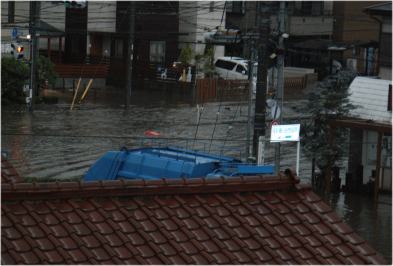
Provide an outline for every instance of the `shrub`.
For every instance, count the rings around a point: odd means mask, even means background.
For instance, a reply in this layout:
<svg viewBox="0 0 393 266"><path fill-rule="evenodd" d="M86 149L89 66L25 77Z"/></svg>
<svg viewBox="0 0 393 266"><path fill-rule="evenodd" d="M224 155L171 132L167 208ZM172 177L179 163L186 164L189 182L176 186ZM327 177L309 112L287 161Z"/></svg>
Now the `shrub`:
<svg viewBox="0 0 393 266"><path fill-rule="evenodd" d="M179 57L179 61L183 63L182 64L186 65L190 65L191 63L192 58L193 54L192 50L189 44L186 45L186 46L182 48Z"/></svg>
<svg viewBox="0 0 393 266"><path fill-rule="evenodd" d="M38 73L37 84L38 88L44 88L45 86L45 81L48 80L48 84L54 86L57 78L59 78L57 74L54 70L54 65L50 60L48 57L40 56L37 63L38 67Z"/></svg>
<svg viewBox="0 0 393 266"><path fill-rule="evenodd" d="M1 75L2 99L15 100L19 98L24 96L23 89L24 84L26 84L29 78L29 66L23 61L18 61L11 57L3 57L1 60Z"/></svg>

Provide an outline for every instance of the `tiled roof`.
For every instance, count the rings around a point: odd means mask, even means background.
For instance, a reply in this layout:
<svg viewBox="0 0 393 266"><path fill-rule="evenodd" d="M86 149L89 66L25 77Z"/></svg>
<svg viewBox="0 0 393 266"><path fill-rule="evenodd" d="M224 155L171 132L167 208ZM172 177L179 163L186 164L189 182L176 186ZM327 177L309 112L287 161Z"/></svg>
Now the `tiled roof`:
<svg viewBox="0 0 393 266"><path fill-rule="evenodd" d="M391 2L380 3L369 6L365 8L366 12L372 13L375 14L381 13L386 14L391 16L392 8L392 2L390 1Z"/></svg>
<svg viewBox="0 0 393 266"><path fill-rule="evenodd" d="M376 122L391 124L392 116L392 112L388 111L389 91L389 84L392 84L392 81L388 80L376 79L365 77L356 77L351 84L349 88L350 97L349 98L352 104L358 106L353 110L351 110L351 115L358 117L362 119L372 120Z"/></svg>
<svg viewBox="0 0 393 266"><path fill-rule="evenodd" d="M298 179L287 172L287 175L223 179L192 179L144 181L140 180L122 180L81 183L77 182L29 183L3 184L1 206L2 264L122 264L385 264L385 260L334 213L331 208L307 187L300 185Z"/></svg>
<svg viewBox="0 0 393 266"><path fill-rule="evenodd" d="M4 156L1 156L1 183L8 183L15 182L13 183L21 182L24 180L23 179L18 173L12 165L8 161Z"/></svg>

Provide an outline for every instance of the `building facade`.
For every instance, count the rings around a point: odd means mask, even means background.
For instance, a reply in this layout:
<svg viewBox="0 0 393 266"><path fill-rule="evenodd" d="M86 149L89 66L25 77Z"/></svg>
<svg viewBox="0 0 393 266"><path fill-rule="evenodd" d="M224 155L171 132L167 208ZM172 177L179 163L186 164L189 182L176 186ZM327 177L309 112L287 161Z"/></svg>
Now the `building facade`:
<svg viewBox="0 0 393 266"><path fill-rule="evenodd" d="M378 45L379 26L376 21L364 14L364 8L371 5L376 2L366 1L334 1L333 9L334 23L333 41L345 43L348 49L341 53L339 59L344 65L363 75L371 76L376 75L377 71Z"/></svg>
<svg viewBox="0 0 393 266"><path fill-rule="evenodd" d="M384 2L368 6L365 10L366 13L379 24L379 39L378 70L378 74L381 78L391 80L392 78L392 2Z"/></svg>
<svg viewBox="0 0 393 266"><path fill-rule="evenodd" d="M220 29L224 29L226 16L225 9L225 1L180 1L179 4L179 48L189 45L192 49L194 55L200 55L204 54L206 46L205 33ZM224 56L225 49L223 45L213 45L215 57Z"/></svg>

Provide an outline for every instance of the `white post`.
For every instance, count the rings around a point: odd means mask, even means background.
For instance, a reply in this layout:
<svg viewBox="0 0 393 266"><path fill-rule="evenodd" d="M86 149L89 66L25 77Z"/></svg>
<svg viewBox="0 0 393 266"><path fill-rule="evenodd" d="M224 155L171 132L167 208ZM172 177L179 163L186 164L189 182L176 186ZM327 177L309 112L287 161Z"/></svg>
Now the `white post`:
<svg viewBox="0 0 393 266"><path fill-rule="evenodd" d="M296 172L297 176L300 176L299 172L300 168L299 170L300 158L300 139L297 143L297 155L296 168Z"/></svg>
<svg viewBox="0 0 393 266"><path fill-rule="evenodd" d="M259 165L263 165L264 163L264 157L265 141L265 137L263 136L259 136L258 141L258 155L257 164Z"/></svg>
<svg viewBox="0 0 393 266"><path fill-rule="evenodd" d="M197 120L196 121L198 125L200 115L200 111L199 104L197 104Z"/></svg>

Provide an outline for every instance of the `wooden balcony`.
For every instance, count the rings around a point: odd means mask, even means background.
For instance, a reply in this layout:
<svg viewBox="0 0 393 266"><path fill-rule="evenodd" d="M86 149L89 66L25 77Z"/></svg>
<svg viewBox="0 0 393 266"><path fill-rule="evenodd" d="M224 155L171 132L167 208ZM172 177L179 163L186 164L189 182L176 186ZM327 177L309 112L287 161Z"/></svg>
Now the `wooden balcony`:
<svg viewBox="0 0 393 266"><path fill-rule="evenodd" d="M55 67L55 71L59 76L61 78L80 78L78 77L87 78L105 78L108 76L109 70L109 65L107 64L56 64Z"/></svg>

